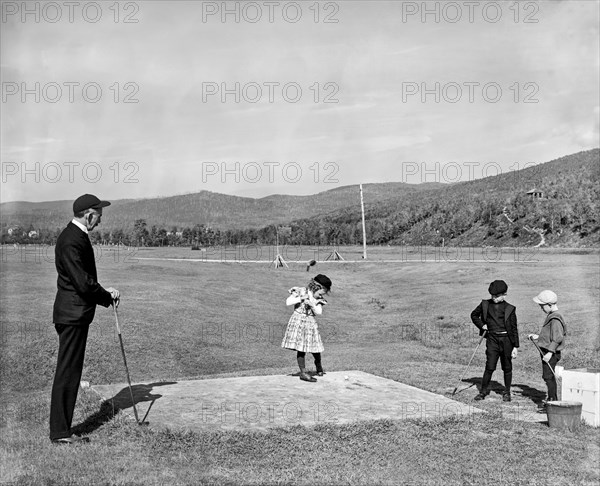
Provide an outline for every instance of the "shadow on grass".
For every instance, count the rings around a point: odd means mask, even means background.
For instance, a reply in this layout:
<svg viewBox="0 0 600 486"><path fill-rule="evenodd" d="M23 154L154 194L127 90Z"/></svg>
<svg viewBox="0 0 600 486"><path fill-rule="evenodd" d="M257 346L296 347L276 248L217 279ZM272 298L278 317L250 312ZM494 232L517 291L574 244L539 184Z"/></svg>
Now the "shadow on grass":
<svg viewBox="0 0 600 486"><path fill-rule="evenodd" d="M493 393L498 395L502 395L504 391L504 385L495 380L491 380L489 386L489 390L490 394ZM470 388L475 385L477 387L477 391L481 391L481 386L482 380L481 376L476 378L474 377L461 380L464 383L470 383L471 385L467 388L461 391L463 391Z"/></svg>
<svg viewBox="0 0 600 486"><path fill-rule="evenodd" d="M537 389L524 384L516 384L512 383L511 389L520 389L522 397L528 398L539 407L543 404L543 402L546 397L546 392ZM498 395L502 395L504 391L504 385L494 380L490 381L490 393L494 393ZM468 388L464 388L459 391L464 391L474 385L476 385L479 391L481 387L482 378L469 378L467 379L463 379L462 382L472 384Z"/></svg>
<svg viewBox="0 0 600 486"><path fill-rule="evenodd" d="M513 388L520 388L522 396L531 399L539 408L543 403L546 397L546 392L531 387L527 385L519 384L515 384L517 385L513 385Z"/></svg>
<svg viewBox="0 0 600 486"><path fill-rule="evenodd" d="M129 387L124 387L113 397L102 402L98 411L88 417L81 423L72 428L73 433L78 434L88 434L96 430L111 420L118 415L120 411L128 408L132 408L133 404ZM175 384L177 382L157 382L148 384L138 384L132 386L133 398L136 407L139 403L146 402L150 402L149 407L144 411L137 409L139 417L141 421L145 420L152 406L156 400L162 397L162 395L152 393L152 389L156 387Z"/></svg>

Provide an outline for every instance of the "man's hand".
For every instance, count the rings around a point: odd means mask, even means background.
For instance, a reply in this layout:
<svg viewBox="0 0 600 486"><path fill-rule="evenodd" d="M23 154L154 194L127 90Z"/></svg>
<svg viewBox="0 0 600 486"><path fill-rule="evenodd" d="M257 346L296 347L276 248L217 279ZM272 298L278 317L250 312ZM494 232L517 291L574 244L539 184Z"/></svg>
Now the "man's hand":
<svg viewBox="0 0 600 486"><path fill-rule="evenodd" d="M511 353L511 357L512 359L516 359L518 354L517 348L513 348L513 349Z"/></svg>
<svg viewBox="0 0 600 486"><path fill-rule="evenodd" d="M487 325L488 324L484 324L481 328L481 330L486 331L488 330Z"/></svg>
<svg viewBox="0 0 600 486"><path fill-rule="evenodd" d="M118 290L111 287L106 289L111 295L111 297L115 305L115 307L118 307L120 300L120 293Z"/></svg>
<svg viewBox="0 0 600 486"><path fill-rule="evenodd" d="M552 357L553 353L549 352L543 356L543 361L545 361L546 363L550 363L549 362Z"/></svg>
<svg viewBox="0 0 600 486"><path fill-rule="evenodd" d="M528 339L533 340L537 340L539 337L539 335L535 334L528 334Z"/></svg>

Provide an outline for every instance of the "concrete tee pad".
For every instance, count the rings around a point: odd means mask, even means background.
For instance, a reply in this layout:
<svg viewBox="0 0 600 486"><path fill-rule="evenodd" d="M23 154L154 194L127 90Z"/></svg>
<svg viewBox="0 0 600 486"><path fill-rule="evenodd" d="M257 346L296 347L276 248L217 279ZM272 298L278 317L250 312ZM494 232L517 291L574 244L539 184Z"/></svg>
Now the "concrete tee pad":
<svg viewBox="0 0 600 486"><path fill-rule="evenodd" d="M383 419L414 419L443 418L455 415L467 415L483 411L445 397L391 380L360 371L342 371L338 372L328 372L315 383L302 382L297 375L280 375L206 379L133 385L134 396L140 420L147 414L150 427L200 431L215 430L266 430L270 428L297 425L313 426L319 424L343 424L357 421ZM133 413L128 385L112 384L91 387L106 400L112 403L115 409Z"/></svg>

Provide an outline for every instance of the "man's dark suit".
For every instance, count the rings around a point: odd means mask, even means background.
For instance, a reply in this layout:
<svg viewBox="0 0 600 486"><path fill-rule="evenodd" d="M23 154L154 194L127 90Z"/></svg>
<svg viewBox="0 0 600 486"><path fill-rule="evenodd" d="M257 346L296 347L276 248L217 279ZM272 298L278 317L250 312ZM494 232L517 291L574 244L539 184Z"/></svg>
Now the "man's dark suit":
<svg viewBox="0 0 600 486"><path fill-rule="evenodd" d="M50 440L71 436L70 430L82 372L89 325L94 317L96 305L110 306L112 302L111 294L97 282L97 275L93 248L87 234L71 221L58 238L55 249L55 263L58 274L57 285L58 289L55 300L53 312L53 319L59 338L59 349L55 376L52 391L50 418Z"/></svg>

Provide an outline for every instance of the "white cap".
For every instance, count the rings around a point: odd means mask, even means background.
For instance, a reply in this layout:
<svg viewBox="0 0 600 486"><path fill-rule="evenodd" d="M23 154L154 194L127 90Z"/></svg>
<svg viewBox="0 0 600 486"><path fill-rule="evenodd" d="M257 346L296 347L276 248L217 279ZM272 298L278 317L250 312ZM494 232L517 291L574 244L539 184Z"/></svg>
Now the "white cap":
<svg viewBox="0 0 600 486"><path fill-rule="evenodd" d="M537 296L533 298L533 301L538 304L556 304L558 299L557 296L553 291L549 290L543 290L545 291L540 292Z"/></svg>

